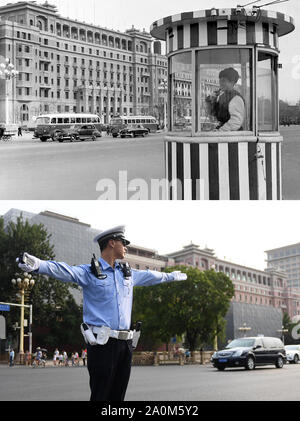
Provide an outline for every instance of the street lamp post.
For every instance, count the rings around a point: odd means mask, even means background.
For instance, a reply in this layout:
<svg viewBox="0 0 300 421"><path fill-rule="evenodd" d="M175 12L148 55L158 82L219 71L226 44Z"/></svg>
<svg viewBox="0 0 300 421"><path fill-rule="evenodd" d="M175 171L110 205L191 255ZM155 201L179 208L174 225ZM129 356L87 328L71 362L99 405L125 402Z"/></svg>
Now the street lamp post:
<svg viewBox="0 0 300 421"><path fill-rule="evenodd" d="M168 87L168 83L167 79L163 79L158 88L158 89L163 95L164 114L164 131L167 131L167 97Z"/></svg>
<svg viewBox="0 0 300 421"><path fill-rule="evenodd" d="M277 332L281 334L283 345L285 341L284 335L286 332L287 334L289 330L284 328L284 326L282 326L282 328L277 331Z"/></svg>
<svg viewBox="0 0 300 421"><path fill-rule="evenodd" d="M246 333L252 329L252 328L247 326L246 323L243 323L243 326L238 328L239 331L244 333L244 337L246 337Z"/></svg>
<svg viewBox="0 0 300 421"><path fill-rule="evenodd" d="M21 306L20 329L20 340L19 351L21 365L24 361L24 318L25 296L25 292L30 290L34 286L35 282L31 275L26 272L21 275L16 273L16 279L11 280L12 284L17 287L20 291L21 297ZM30 312L30 327L29 329L30 341L31 339L32 307L31 305Z"/></svg>
<svg viewBox="0 0 300 421"><path fill-rule="evenodd" d="M0 78L4 78L5 80L6 86L6 90L5 95L6 93L5 102L5 124L9 124L10 123L9 114L9 87L10 81L16 77L19 73L16 69L15 71L14 65L11 63L9 58L6 58L4 63L0 63Z"/></svg>

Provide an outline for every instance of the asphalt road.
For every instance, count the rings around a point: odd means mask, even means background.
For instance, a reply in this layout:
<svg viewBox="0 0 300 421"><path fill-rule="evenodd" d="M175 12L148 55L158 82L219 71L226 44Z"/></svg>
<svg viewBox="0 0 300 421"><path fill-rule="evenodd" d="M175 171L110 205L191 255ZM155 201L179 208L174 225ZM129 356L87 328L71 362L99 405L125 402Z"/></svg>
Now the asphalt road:
<svg viewBox="0 0 300 421"><path fill-rule="evenodd" d="M106 136L95 142L90 141L62 144L50 141L44 143L32 139L32 134L25 135L21 138L16 138L11 142L0 141L0 200L38 200L42 199L55 200L136 199L153 199L151 192L151 179L163 180L165 176L164 161L164 133L156 133L145 138L127 139L116 139ZM282 154L283 196L284 200L300 200L300 126L291 126L280 130L284 138ZM134 191L134 186L140 185L146 183L146 197L140 195ZM126 185L128 189L119 188ZM162 197L153 197L157 199Z"/></svg>
<svg viewBox="0 0 300 421"><path fill-rule="evenodd" d="M196 401L200 402L209 401L227 402L232 401L253 401L260 402L299 401L300 397L299 383L300 371L300 364L292 365L286 364L283 369L277 369L273 366L259 367L250 372L243 369L227 369L223 372L219 372L210 365L204 366L197 365L183 366L133 367L130 381L125 401L147 402L158 401L181 402ZM0 366L0 401L89 401L88 373L86 368L49 367L41 368Z"/></svg>
<svg viewBox="0 0 300 421"><path fill-rule="evenodd" d="M151 134L145 138L125 139L115 139L105 136L94 142L90 141L69 143L71 142L59 143L50 141L43 143L38 140L32 140L32 135L27 135L20 139L16 139L10 142L0 142L0 199L8 200L13 199L38 200L42 199L59 200L85 200L106 199L105 195L109 194L108 199L114 200L118 199L127 200L133 196L134 192L130 190L129 183L138 178L150 183L151 178L163 179L164 175L164 143L162 134ZM120 181L128 186L128 193L123 188L120 195L119 189ZM99 180L109 180L100 185ZM127 170L126 175L119 174Z"/></svg>

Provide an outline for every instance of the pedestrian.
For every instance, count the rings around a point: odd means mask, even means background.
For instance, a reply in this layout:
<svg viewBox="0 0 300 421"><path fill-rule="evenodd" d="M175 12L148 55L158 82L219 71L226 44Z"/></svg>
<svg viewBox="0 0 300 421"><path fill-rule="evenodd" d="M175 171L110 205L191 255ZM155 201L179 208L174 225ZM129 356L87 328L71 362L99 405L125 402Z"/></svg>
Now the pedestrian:
<svg viewBox="0 0 300 421"><path fill-rule="evenodd" d="M4 128L2 124L0 127L0 138L1 140L4 135L5 129L5 126Z"/></svg>
<svg viewBox="0 0 300 421"><path fill-rule="evenodd" d="M28 366L30 365L31 356L28 350L25 352L25 365Z"/></svg>
<svg viewBox="0 0 300 421"><path fill-rule="evenodd" d="M83 362L83 366L87 365L86 364L86 356L87 352L85 348L84 350L83 348L81 356Z"/></svg>
<svg viewBox="0 0 300 421"><path fill-rule="evenodd" d="M59 352L58 348L56 348L53 355L53 363L55 367L59 361Z"/></svg>
<svg viewBox="0 0 300 421"><path fill-rule="evenodd" d="M186 280L187 276L179 271L175 271L171 273L163 273L156 271L131 269L128 263L120 263L119 260L124 260L129 242L125 237L125 226L119 226L103 232L94 239L99 244L101 252L101 258L97 259L94 257L90 265L71 266L65 263L60 263L53 261L43 261L26 253L28 263L19 263L19 267L25 271L48 275L64 282L74 282L83 288L83 317L82 332L87 343L87 365L90 377L91 401L124 401L131 370L132 352L132 342L134 331L130 331L133 293L133 286L150 286L167 282Z"/></svg>
<svg viewBox="0 0 300 421"><path fill-rule="evenodd" d="M77 351L75 351L74 355L75 365L78 366L79 366L79 355Z"/></svg>
<svg viewBox="0 0 300 421"><path fill-rule="evenodd" d="M68 356L66 351L63 351L63 362L64 366L69 366L68 361Z"/></svg>
<svg viewBox="0 0 300 421"><path fill-rule="evenodd" d="M42 352L41 361L41 362L44 368L46 366L47 356L46 352Z"/></svg>
<svg viewBox="0 0 300 421"><path fill-rule="evenodd" d="M15 353L13 348L12 348L9 353L9 365L11 368L14 364Z"/></svg>
<svg viewBox="0 0 300 421"><path fill-rule="evenodd" d="M18 137L21 136L22 136L22 128L20 125L18 128Z"/></svg>
<svg viewBox="0 0 300 421"><path fill-rule="evenodd" d="M59 355L59 366L63 366L63 355L61 352Z"/></svg>
<svg viewBox="0 0 300 421"><path fill-rule="evenodd" d="M75 366L75 354L74 351L71 355L72 368L73 367Z"/></svg>
<svg viewBox="0 0 300 421"><path fill-rule="evenodd" d="M40 347L39 346L36 350L36 363L38 367L40 365L42 361L41 362L42 358L42 352Z"/></svg>

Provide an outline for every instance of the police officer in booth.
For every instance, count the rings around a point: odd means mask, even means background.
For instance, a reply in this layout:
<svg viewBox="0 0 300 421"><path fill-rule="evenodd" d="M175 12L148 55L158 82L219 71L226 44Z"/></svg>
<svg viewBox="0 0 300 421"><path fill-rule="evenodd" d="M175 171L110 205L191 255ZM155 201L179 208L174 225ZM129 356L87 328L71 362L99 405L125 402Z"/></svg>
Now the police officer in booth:
<svg viewBox="0 0 300 421"><path fill-rule="evenodd" d="M232 131L238 131L243 130L243 126L245 119L245 101L241 94L234 88L240 77L238 72L234 68L230 67L223 70L219 73L219 78L220 90L213 95L207 97L206 101L209 107L210 113L217 119L219 123L216 129L221 132Z"/></svg>
<svg viewBox="0 0 300 421"><path fill-rule="evenodd" d="M103 232L94 239L99 244L102 257L96 260L95 256L90 265L71 266L53 261L43 261L26 253L18 260L20 269L25 271L48 275L64 282L75 282L83 288L83 323L81 329L87 344L88 369L90 377L91 401L123 401L124 399L130 375L132 355L132 342L136 342L135 337L139 332L130 330L133 292L133 286L149 286L166 282L179 281L187 279L187 275L177 271L170 273L163 273L149 270L141 271L133 269L126 263L117 262L124 259L130 242L125 238L125 226L119 226Z"/></svg>

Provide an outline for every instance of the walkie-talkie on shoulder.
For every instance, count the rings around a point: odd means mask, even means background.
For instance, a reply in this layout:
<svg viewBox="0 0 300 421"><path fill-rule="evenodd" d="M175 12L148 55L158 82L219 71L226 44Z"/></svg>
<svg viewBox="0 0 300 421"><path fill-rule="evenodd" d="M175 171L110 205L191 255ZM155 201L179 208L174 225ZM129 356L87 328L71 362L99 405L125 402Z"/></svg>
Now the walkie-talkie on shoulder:
<svg viewBox="0 0 300 421"><path fill-rule="evenodd" d="M122 268L123 275L125 279L129 279L132 275L131 267L130 266L128 262L124 262L126 263L121 263L121 270Z"/></svg>
<svg viewBox="0 0 300 421"><path fill-rule="evenodd" d="M103 280L107 278L107 275L103 274L100 266L99 262L96 257L94 253L91 262L91 268L92 272L98 279Z"/></svg>

